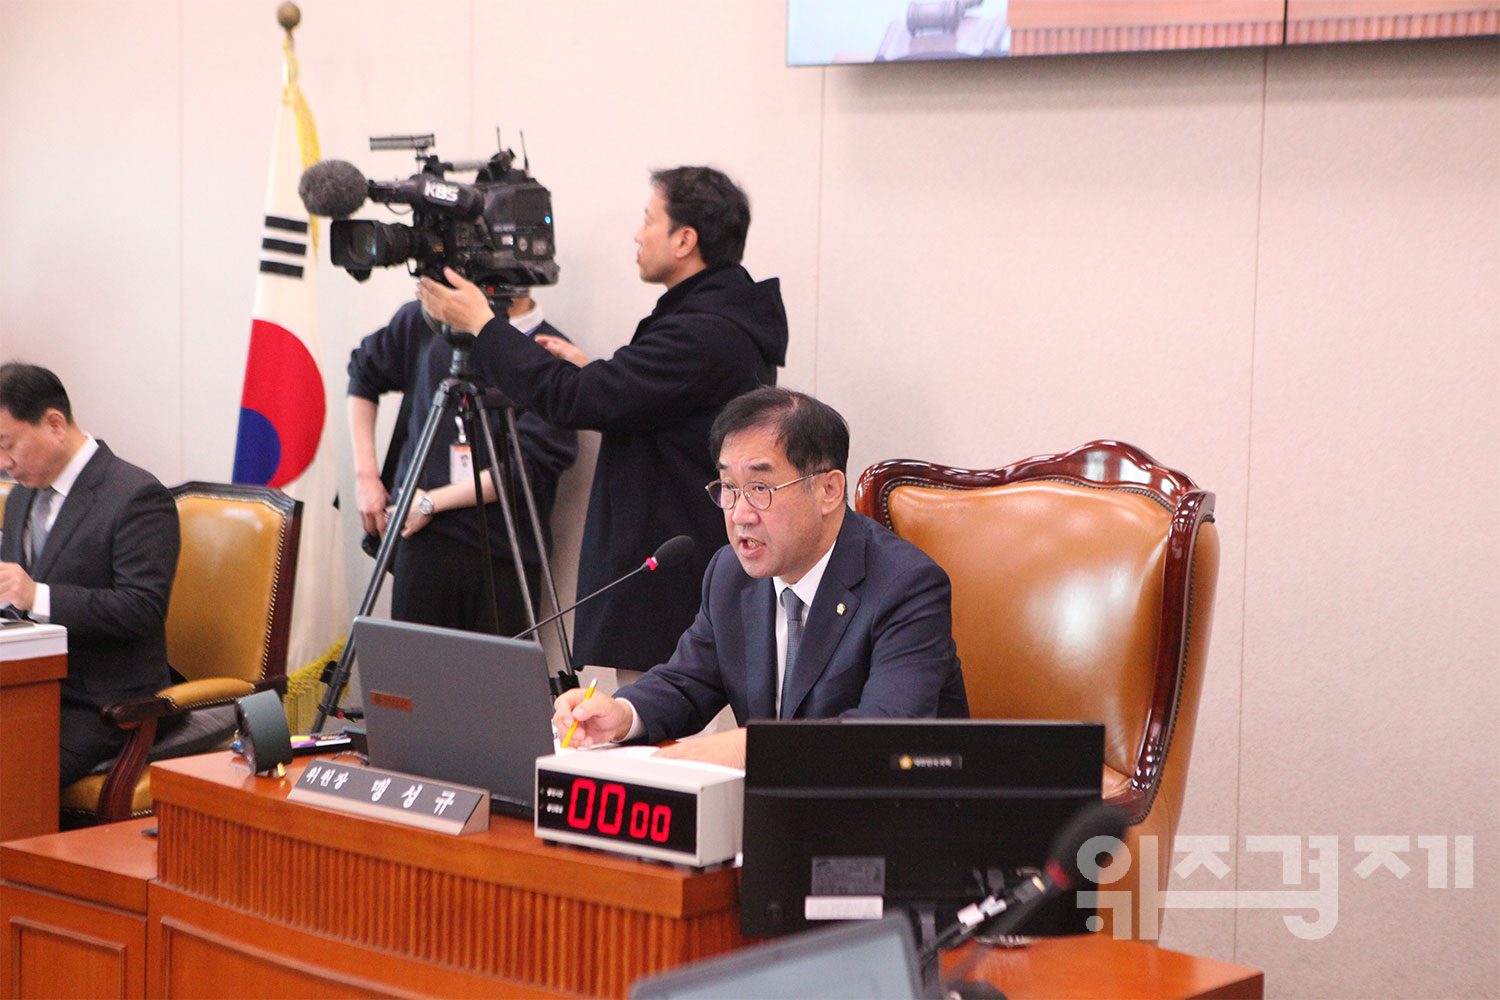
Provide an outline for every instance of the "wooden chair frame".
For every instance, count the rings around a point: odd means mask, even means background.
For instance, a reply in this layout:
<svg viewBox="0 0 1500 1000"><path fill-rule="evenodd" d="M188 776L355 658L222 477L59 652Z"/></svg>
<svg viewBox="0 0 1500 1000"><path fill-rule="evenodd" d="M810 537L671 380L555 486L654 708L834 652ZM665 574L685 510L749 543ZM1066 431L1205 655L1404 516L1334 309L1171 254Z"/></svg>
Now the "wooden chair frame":
<svg viewBox="0 0 1500 1000"><path fill-rule="evenodd" d="M1162 465L1137 447L1111 440L1096 440L1064 453L1034 457L994 470L971 470L912 460L890 460L872 466L859 477L855 497L856 509L890 527L889 494L901 485L960 490L982 489L1029 481L1052 480L1093 488L1128 491L1153 499L1172 514L1164 570L1159 646L1150 711L1128 786L1106 800L1126 811L1132 824L1139 824L1150 811L1160 785L1179 710L1190 639L1193 557L1201 524L1213 520L1215 495L1198 487L1188 475Z"/></svg>

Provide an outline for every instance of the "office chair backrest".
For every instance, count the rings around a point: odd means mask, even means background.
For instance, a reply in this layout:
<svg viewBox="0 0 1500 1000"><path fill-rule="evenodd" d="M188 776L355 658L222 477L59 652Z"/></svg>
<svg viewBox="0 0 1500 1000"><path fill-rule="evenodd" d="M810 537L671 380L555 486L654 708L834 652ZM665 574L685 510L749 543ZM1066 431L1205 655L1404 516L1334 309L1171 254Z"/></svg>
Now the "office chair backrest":
<svg viewBox="0 0 1500 1000"><path fill-rule="evenodd" d="M301 518L294 516L295 501L267 487L191 482L174 488L182 534L182 545L166 625L169 662L189 680L228 676L253 683L285 675L291 595Z"/></svg>
<svg viewBox="0 0 1500 1000"><path fill-rule="evenodd" d="M1108 735L1107 764L1126 771L1142 741L1153 688L1161 614L1161 574L1170 513L1152 500L1135 494L1104 492L1063 482L1029 482L958 493L947 489L904 487L893 492L887 504L896 531L928 553L947 570L954 585L954 628L973 716L985 718L1086 719L1105 722Z"/></svg>
<svg viewBox="0 0 1500 1000"><path fill-rule="evenodd" d="M1101 787L1106 800L1123 807L1134 825L1128 845L1147 832L1158 837L1158 858L1167 860L1180 813L1209 639L1219 556L1212 495L1131 445L1097 440L1066 453L1036 457L994 470L967 470L908 460L881 462L860 476L855 506L924 550L947 571L953 584L954 633L974 717L1097 720L1106 726L1106 769Z"/></svg>

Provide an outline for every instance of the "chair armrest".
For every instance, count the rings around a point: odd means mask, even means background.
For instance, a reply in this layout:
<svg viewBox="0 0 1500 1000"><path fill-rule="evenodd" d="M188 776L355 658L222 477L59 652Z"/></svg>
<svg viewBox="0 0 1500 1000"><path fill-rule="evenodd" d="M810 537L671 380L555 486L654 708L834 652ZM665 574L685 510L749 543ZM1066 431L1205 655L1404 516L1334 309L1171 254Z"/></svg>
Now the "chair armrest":
<svg viewBox="0 0 1500 1000"><path fill-rule="evenodd" d="M1142 790L1132 786L1111 794L1104 794L1103 799L1104 803L1120 809L1126 813L1129 825L1137 825L1143 822L1152 804L1152 797Z"/></svg>
<svg viewBox="0 0 1500 1000"><path fill-rule="evenodd" d="M181 714L195 708L216 704L224 704L255 692L258 687L249 682L231 678L210 678L177 684L161 690L155 695L120 701L107 706L101 712L111 724L123 729L133 729L143 722Z"/></svg>
<svg viewBox="0 0 1500 1000"><path fill-rule="evenodd" d="M136 786L148 766L149 756L161 719L185 714L197 708L227 704L262 689L285 690L285 677L254 683L233 678L210 678L186 682L165 688L154 695L116 702L103 708L100 715L109 723L128 732L127 742L106 777L99 795L97 815L102 822L115 822L129 817Z"/></svg>
<svg viewBox="0 0 1500 1000"><path fill-rule="evenodd" d="M157 717L149 716L135 719L123 727L130 730L126 743L106 776L99 794L96 815L100 822L109 823L130 819L135 787L147 767L149 750L155 738L157 727ZM111 712L126 703L106 707L104 716L114 722ZM138 701L154 701L154 699L138 699Z"/></svg>
<svg viewBox="0 0 1500 1000"><path fill-rule="evenodd" d="M257 687L249 682L233 678L209 678L184 682L159 691L156 697L167 702L178 710L186 710L213 704L223 704L254 693Z"/></svg>

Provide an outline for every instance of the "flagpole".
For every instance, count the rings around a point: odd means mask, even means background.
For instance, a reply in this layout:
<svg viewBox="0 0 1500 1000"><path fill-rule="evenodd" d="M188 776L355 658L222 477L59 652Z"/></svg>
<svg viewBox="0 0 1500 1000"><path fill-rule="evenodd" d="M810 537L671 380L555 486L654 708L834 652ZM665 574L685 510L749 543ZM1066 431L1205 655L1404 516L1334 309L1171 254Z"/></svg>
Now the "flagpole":
<svg viewBox="0 0 1500 1000"><path fill-rule="evenodd" d="M289 0L279 5L277 11L278 22L289 35L300 23L301 12L297 5Z"/></svg>
<svg viewBox="0 0 1500 1000"><path fill-rule="evenodd" d="M235 459L234 481L274 486L303 502L303 526L287 658L287 712L294 731L302 731L301 716L310 712L325 664L339 653L348 624L348 601L341 515L335 505L338 488L337 462L329 431L327 395L319 343L316 287L318 221L308 215L296 192L301 173L320 158L315 121L298 83L299 67L292 36L303 15L295 3L284 2L277 6L277 21L282 31L282 80L273 139L260 256Z"/></svg>

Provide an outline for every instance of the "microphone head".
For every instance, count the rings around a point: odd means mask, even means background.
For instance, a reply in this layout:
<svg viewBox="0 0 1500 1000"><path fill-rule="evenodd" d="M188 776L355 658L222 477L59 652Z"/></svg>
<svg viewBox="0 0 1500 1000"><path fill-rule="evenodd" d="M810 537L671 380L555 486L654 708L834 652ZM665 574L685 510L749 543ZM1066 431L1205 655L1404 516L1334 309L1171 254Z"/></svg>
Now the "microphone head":
<svg viewBox="0 0 1500 1000"><path fill-rule="evenodd" d="M358 168L343 160L323 160L304 171L299 183L299 194L309 215L339 218L346 217L359 209L366 199L368 187L366 180Z"/></svg>
<svg viewBox="0 0 1500 1000"><path fill-rule="evenodd" d="M1090 803L1080 808L1058 831L1051 844L1046 872L1063 888L1068 889L1085 880L1080 864L1079 854L1087 843L1097 837L1112 838L1115 842L1110 851L1123 840L1128 822L1126 815L1120 808L1100 802ZM1086 860L1091 867L1097 864L1097 852Z"/></svg>
<svg viewBox="0 0 1500 1000"><path fill-rule="evenodd" d="M662 544L648 561L649 568L653 570L665 566L671 566L686 561L693 553L695 549L695 544L692 538L685 534L673 537Z"/></svg>

